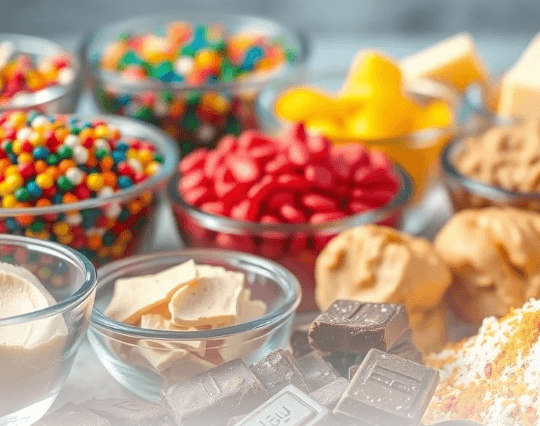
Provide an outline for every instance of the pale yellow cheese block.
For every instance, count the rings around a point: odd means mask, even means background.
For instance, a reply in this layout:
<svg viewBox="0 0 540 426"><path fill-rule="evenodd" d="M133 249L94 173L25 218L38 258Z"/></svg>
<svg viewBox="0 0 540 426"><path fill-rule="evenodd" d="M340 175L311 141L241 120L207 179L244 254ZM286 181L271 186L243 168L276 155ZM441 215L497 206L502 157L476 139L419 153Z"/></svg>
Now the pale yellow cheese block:
<svg viewBox="0 0 540 426"><path fill-rule="evenodd" d="M478 51L471 36L466 33L460 33L441 41L402 60L400 64L404 80L411 80L421 78L430 78L452 86L462 92L472 83L478 83L488 87L491 83L490 73Z"/></svg>
<svg viewBox="0 0 540 426"><path fill-rule="evenodd" d="M540 119L540 32L532 40L512 68L505 74L501 80L498 110L499 114L510 117L526 117L536 119Z"/></svg>
<svg viewBox="0 0 540 426"><path fill-rule="evenodd" d="M155 275L151 275L117 280L115 286L113 297L105 312L107 316L118 321L130 324L136 324L146 312L150 312L156 307L170 300L173 294L182 287L196 282L198 278L198 273L193 259Z"/></svg>

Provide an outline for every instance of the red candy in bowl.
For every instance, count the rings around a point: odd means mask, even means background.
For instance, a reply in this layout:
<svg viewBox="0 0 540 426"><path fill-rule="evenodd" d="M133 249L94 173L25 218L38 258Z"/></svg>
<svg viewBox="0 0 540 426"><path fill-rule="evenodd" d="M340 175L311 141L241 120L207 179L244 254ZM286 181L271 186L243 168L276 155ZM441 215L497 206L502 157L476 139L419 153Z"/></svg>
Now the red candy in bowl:
<svg viewBox="0 0 540 426"><path fill-rule="evenodd" d="M186 245L192 247L216 247L244 251L273 259L291 270L301 281L304 294L300 310L316 309L313 296L314 284L313 268L316 257L329 240L342 231L366 223L376 223L395 227L399 225L402 211L412 196L412 184L408 175L398 166L391 163L383 153L370 151L360 144L334 146L323 136L307 134L302 123L289 127L280 137L272 137L256 131L245 131L237 138L230 136L223 138L215 150L197 150L183 159L179 165L179 180L170 181L169 192L180 233Z"/></svg>

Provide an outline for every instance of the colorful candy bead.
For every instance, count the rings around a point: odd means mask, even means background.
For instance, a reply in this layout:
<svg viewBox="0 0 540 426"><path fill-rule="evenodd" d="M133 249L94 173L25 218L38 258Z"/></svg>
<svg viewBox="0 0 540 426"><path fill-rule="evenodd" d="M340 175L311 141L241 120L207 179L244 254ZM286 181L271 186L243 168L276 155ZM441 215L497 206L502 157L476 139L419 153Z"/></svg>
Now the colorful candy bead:
<svg viewBox="0 0 540 426"><path fill-rule="evenodd" d="M120 132L103 121L85 122L63 116L49 117L33 112L17 112L0 114L0 206L5 209L18 208L46 207L56 204L70 204L90 199L108 197L135 184L141 183L159 171L164 156L156 152L152 144L146 141L122 138ZM145 193L129 200L109 203L93 208L40 215L19 215L11 217L0 216L0 228L8 232L40 238L47 238L82 250L97 264L135 250L135 246L126 242L118 243L121 235L129 229L135 234L141 230L154 200L152 194ZM31 140L43 141L43 145L33 146ZM126 161L127 151L131 157ZM99 256L106 252L106 258Z"/></svg>

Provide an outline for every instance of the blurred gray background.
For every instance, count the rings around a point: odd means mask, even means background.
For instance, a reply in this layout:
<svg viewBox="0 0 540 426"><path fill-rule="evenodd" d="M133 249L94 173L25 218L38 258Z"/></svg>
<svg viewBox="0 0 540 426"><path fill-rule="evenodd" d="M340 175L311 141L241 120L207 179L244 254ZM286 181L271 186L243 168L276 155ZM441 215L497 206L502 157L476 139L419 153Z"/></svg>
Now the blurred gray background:
<svg viewBox="0 0 540 426"><path fill-rule="evenodd" d="M52 34L69 35L88 31L107 22L140 14L169 12L174 15L197 10L210 10L216 12L228 12L264 16L310 33L324 34L399 33L405 34L430 32L449 33L465 30L475 33L517 34L533 34L540 29L540 0L190 0L82 0L0 0L0 31L25 33L46 36Z"/></svg>

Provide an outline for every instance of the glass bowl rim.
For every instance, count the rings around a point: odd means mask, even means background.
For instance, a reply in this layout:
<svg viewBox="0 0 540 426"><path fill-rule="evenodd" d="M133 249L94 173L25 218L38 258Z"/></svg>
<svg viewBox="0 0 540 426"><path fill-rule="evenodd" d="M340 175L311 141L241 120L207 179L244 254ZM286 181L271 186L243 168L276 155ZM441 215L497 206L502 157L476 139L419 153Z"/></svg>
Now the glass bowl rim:
<svg viewBox="0 0 540 426"><path fill-rule="evenodd" d="M305 64L310 54L310 43L307 35L300 31L289 29L277 22L264 18L240 14L212 14L198 12L200 13L166 14L160 13L144 16L142 15L112 22L89 33L84 37L83 42L79 50L85 68L97 81L115 85L137 91L145 90L152 91L162 90L183 91L210 91L217 92L261 87L268 82L286 77ZM147 78L141 81L131 81L122 77L118 72L102 70L95 65L91 58L92 44L99 38L99 32L116 28L120 29L136 23L145 23L158 20L167 23L178 21L186 21L192 23L196 21L225 23L234 20L245 20L253 23L257 23L272 27L287 35L299 45L298 57L293 64L286 64L269 73L264 73L260 76L254 76L240 81L213 83L207 83L203 85L191 85L180 82L164 82Z"/></svg>
<svg viewBox="0 0 540 426"><path fill-rule="evenodd" d="M161 149L164 161L158 173L142 182L134 185L126 189L119 190L112 194L105 197L98 197L65 204L58 204L44 207L10 208L0 208L0 218L7 217L13 217L18 215L29 216L39 216L43 215L63 213L71 211L77 211L99 207L111 203L130 199L167 182L173 175L177 164L179 160L179 153L177 144L158 127L130 118L112 115L107 115L101 114L93 116L73 114L56 114L69 118L76 118L89 121L101 119L118 128L122 133L122 126L134 126L135 131L145 129L152 134L152 138L145 138L156 148ZM137 136L128 136L130 137L137 138Z"/></svg>
<svg viewBox="0 0 540 426"><path fill-rule="evenodd" d="M444 97L435 93L431 95L420 92L415 94L426 96L433 100L448 99L453 115L453 122L447 126L416 130L403 135L393 137L373 139L357 138L329 138L340 144L359 141L368 145L372 144L387 145L398 143L403 143L403 140L409 140L418 144L419 148L423 147L422 142L429 141L436 138L441 134L458 130L457 116L464 96L449 85L427 78L417 78L404 83L406 91L415 93L413 89L436 90L445 95ZM279 81L277 87L268 86L263 88L257 99L255 108L263 123L271 117L282 127L290 123L277 117L273 109L277 96L285 90L298 86L310 86L310 82L316 86L316 81L338 81L343 82L350 70L343 68L327 68L320 70L309 70L303 73L297 81L291 79ZM268 98L270 102L263 102ZM427 142L427 146L432 144Z"/></svg>
<svg viewBox="0 0 540 426"><path fill-rule="evenodd" d="M69 49L57 43L45 38L15 33L0 33L0 41L19 40L23 43L28 44L44 43L59 50L62 54L66 54L70 59L75 75L72 82L66 86L54 86L42 89L36 92L28 94L28 98L23 104L14 106L10 103L5 105L0 105L0 112L9 112L19 110L26 110L34 108L38 108L45 105L58 100L70 94L79 85L82 72L82 65L79 56ZM47 99L31 102L39 94L41 97L43 94L47 95ZM24 51L18 51L14 53L29 53Z"/></svg>
<svg viewBox="0 0 540 426"><path fill-rule="evenodd" d="M30 321L38 320L62 313L70 311L83 302L89 297L95 289L97 284L97 274L94 266L84 255L71 248L51 241L7 234L0 234L0 244L14 244L26 248L37 248L44 252L49 251L51 256L56 252L66 257L70 260L79 268L83 275L83 281L80 287L69 297L46 308L20 315L0 319L0 327L24 323Z"/></svg>
<svg viewBox="0 0 540 426"><path fill-rule="evenodd" d="M258 235L266 232L279 234L308 233L319 231L325 231L333 234L352 227L383 220L394 212L405 207L412 198L414 190L412 179L406 171L398 163L392 163L394 169L400 180L399 190L389 203L378 208L337 220L318 224L302 223L295 224L285 223L272 224L266 223L242 221L227 217L210 214L188 204L178 193L179 173L176 173L169 183L167 192L172 204L173 209L178 206L187 212L189 216L206 228L219 232L226 232L232 229L231 233L241 234L248 232Z"/></svg>
<svg viewBox="0 0 540 426"><path fill-rule="evenodd" d="M441 158L442 170L447 179L450 178L469 190L471 193L492 198L503 197L518 200L540 200L540 192L530 192L526 193L517 191L508 190L499 186L489 184L463 174L454 165L452 158L455 153L463 144L466 138L485 131L490 127L498 124L507 125L511 125L524 119L521 118L514 118L502 116L497 114L482 112L481 118L485 118L489 121L481 125L474 129L470 129L464 132L449 142L442 151Z"/></svg>
<svg viewBox="0 0 540 426"><path fill-rule="evenodd" d="M90 328L95 331L96 327L102 328L114 333L129 337L175 341L198 340L218 339L224 337L239 335L281 323L294 313L300 302L302 295L300 283L294 274L284 267L273 261L256 255L235 251L215 249L182 249L174 251L158 252L135 256L113 262L97 270L98 278L97 289L102 288L102 278L118 271L127 266L138 264L145 264L159 258L196 258L200 255L227 262L230 257L251 264L256 264L265 269L270 271L279 278L278 283L285 294L284 299L273 311L253 320L244 323L213 329L189 331L175 331L146 329L136 326L130 325L111 319L94 306L92 313Z"/></svg>

